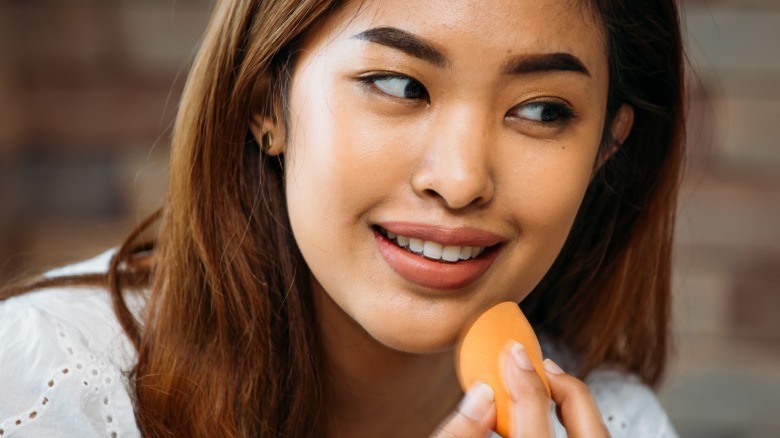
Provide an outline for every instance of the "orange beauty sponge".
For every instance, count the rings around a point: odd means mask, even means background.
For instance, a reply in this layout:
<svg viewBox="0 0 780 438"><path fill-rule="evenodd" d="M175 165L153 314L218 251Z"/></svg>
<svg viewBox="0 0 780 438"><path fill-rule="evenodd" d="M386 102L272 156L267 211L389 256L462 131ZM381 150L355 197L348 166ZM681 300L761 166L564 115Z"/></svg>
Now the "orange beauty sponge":
<svg viewBox="0 0 780 438"><path fill-rule="evenodd" d="M489 309L479 316L463 336L456 351L456 368L462 388L466 391L478 380L486 383L492 387L495 395L496 415L496 431L503 436L509 436L510 420L509 403L510 397L501 377L503 375L504 357L501 353L510 340L515 340L524 346L537 373L541 377L549 397L550 389L542 364L543 357L540 345L530 324L515 302L503 302Z"/></svg>

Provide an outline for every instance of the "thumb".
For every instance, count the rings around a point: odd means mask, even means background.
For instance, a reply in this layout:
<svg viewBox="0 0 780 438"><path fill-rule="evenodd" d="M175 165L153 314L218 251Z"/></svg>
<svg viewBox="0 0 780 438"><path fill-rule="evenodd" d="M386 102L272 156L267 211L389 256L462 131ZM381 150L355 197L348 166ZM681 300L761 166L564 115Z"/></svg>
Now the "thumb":
<svg viewBox="0 0 780 438"><path fill-rule="evenodd" d="M488 385L482 382L476 382L468 391L454 412L442 422L432 436L432 438L483 438L491 435L495 423L495 406L493 389Z"/></svg>

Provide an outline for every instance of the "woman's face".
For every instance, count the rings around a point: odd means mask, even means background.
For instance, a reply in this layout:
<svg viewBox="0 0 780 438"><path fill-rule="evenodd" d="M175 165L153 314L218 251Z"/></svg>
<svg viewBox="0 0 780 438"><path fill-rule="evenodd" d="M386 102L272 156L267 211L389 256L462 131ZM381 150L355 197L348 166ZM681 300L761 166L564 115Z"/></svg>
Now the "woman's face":
<svg viewBox="0 0 780 438"><path fill-rule="evenodd" d="M590 179L603 130L608 82L607 61L601 29L589 12L566 0L432 1L393 0L348 3L309 34L294 70L289 106L289 136L286 142L286 191L292 230L314 277L315 290L336 312L349 317L382 344L407 352L431 352L451 347L465 325L485 309L501 301L522 301L548 270L565 241Z"/></svg>

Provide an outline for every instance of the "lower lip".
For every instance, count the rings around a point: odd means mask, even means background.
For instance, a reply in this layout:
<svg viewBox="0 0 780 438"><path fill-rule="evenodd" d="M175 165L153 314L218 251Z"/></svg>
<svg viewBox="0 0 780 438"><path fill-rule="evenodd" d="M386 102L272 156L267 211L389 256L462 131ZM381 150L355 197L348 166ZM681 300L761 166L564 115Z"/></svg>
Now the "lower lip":
<svg viewBox="0 0 780 438"><path fill-rule="evenodd" d="M494 250L484 253L475 259L463 260L454 263L431 260L401 248L377 231L373 231L380 253L392 269L406 280L424 287L435 289L450 290L464 287L477 280L491 265L497 256L498 251Z"/></svg>

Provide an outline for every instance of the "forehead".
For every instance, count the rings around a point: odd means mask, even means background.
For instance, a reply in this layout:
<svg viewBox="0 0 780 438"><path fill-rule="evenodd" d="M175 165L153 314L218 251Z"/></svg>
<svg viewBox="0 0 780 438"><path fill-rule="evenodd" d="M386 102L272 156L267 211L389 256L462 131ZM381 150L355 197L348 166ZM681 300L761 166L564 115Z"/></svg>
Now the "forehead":
<svg viewBox="0 0 780 438"><path fill-rule="evenodd" d="M601 24L588 7L587 2L578 0L353 0L347 2L310 32L308 42L309 47L349 38L370 28L395 27L417 35L431 43L444 54L456 58L470 57L475 61L485 64L495 60L498 65L505 56L544 53L570 53L583 61L589 71L597 76L605 75L607 66L606 45Z"/></svg>

